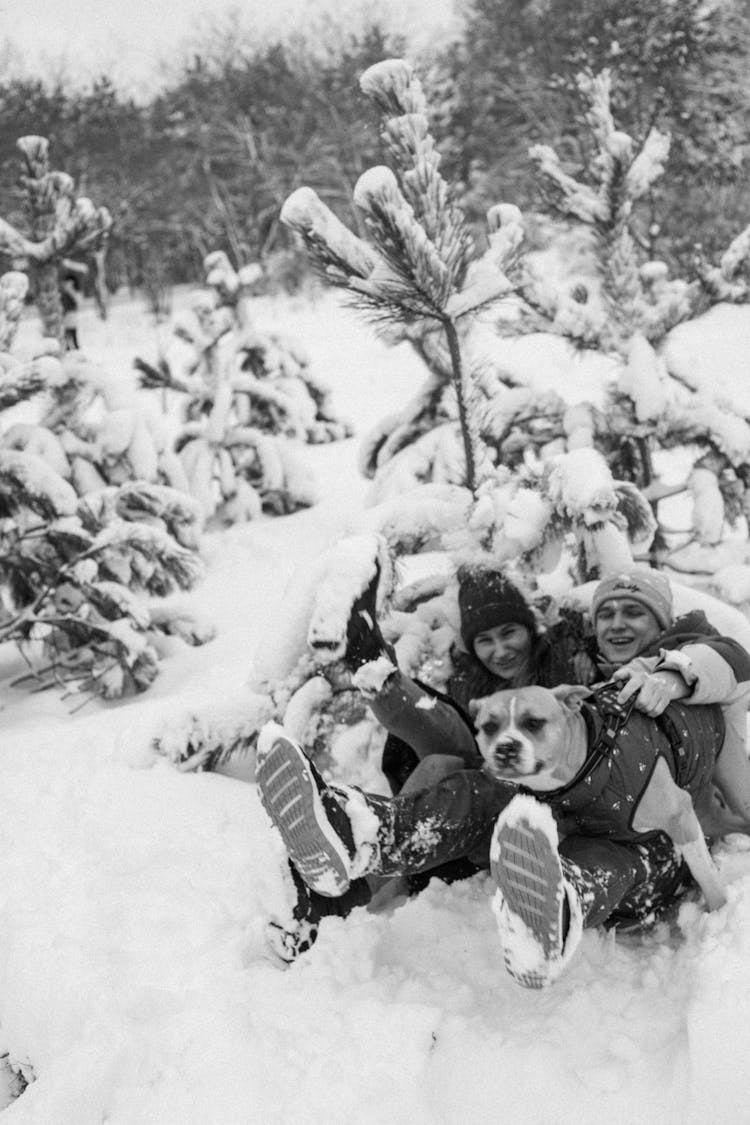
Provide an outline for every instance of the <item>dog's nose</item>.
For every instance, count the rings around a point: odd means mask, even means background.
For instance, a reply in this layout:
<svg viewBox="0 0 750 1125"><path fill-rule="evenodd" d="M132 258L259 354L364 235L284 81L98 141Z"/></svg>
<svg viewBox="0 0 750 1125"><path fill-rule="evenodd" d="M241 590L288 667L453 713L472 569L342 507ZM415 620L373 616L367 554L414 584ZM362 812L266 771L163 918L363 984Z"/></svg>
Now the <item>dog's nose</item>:
<svg viewBox="0 0 750 1125"><path fill-rule="evenodd" d="M512 738L506 738L497 743L494 756L500 765L509 765L518 760L522 748L522 744L518 739Z"/></svg>

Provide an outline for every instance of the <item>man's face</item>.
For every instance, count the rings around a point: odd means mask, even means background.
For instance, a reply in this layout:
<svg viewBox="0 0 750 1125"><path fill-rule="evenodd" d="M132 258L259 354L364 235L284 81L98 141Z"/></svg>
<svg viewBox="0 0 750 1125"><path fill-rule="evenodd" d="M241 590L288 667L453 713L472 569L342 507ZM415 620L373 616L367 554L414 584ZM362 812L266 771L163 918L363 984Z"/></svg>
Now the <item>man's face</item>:
<svg viewBox="0 0 750 1125"><path fill-rule="evenodd" d="M599 650L604 659L613 664L622 665L636 657L658 639L662 631L660 624L652 611L634 599L626 597L616 597L607 600L598 608L595 620L595 631Z"/></svg>

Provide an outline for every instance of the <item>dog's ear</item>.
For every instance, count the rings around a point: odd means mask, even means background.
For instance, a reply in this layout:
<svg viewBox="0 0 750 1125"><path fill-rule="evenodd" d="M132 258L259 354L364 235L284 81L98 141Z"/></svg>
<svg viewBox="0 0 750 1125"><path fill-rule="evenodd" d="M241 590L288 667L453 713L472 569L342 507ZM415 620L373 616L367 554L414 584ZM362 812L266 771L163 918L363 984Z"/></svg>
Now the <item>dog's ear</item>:
<svg viewBox="0 0 750 1125"><path fill-rule="evenodd" d="M477 699L471 699L468 704L468 711L472 718L476 717L479 710L481 700Z"/></svg>
<svg viewBox="0 0 750 1125"><path fill-rule="evenodd" d="M562 684L552 690L554 696L560 703L574 713L578 713L581 708L582 701L592 695L592 691L587 687L579 685L574 685Z"/></svg>

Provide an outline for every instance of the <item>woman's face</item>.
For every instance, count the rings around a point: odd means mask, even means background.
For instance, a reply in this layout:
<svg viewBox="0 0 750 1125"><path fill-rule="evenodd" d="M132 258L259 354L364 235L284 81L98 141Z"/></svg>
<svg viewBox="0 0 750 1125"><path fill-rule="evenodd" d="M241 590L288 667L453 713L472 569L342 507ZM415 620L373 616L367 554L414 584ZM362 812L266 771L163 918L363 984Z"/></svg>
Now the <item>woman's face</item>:
<svg viewBox="0 0 750 1125"><path fill-rule="evenodd" d="M662 628L652 611L633 598L617 598L607 599L598 609L595 620L595 632L599 650L604 659L613 664L621 665L633 659L658 639L662 632Z"/></svg>
<svg viewBox="0 0 750 1125"><path fill-rule="evenodd" d="M473 642L474 653L483 665L494 675L504 680L513 680L523 672L529 660L532 647L532 632L527 626L517 623L505 623L484 630L476 635Z"/></svg>

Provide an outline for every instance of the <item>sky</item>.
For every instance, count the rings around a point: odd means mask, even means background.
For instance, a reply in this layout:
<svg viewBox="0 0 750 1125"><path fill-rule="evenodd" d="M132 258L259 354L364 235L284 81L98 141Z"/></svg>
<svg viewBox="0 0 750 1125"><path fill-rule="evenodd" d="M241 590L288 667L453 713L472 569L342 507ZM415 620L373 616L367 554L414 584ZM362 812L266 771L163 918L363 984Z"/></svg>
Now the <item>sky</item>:
<svg viewBox="0 0 750 1125"><path fill-rule="evenodd" d="M185 58L218 26L228 27L232 18L252 41L285 29L307 30L324 14L332 14L343 22L356 24L373 5L359 0L257 0L127 0L0 0L0 65L5 75L10 71L52 77L60 76L82 83L104 72L133 93L148 93L165 75L164 61ZM379 0L378 11L389 25L407 34L416 47L423 47L449 27L454 11L454 0Z"/></svg>

